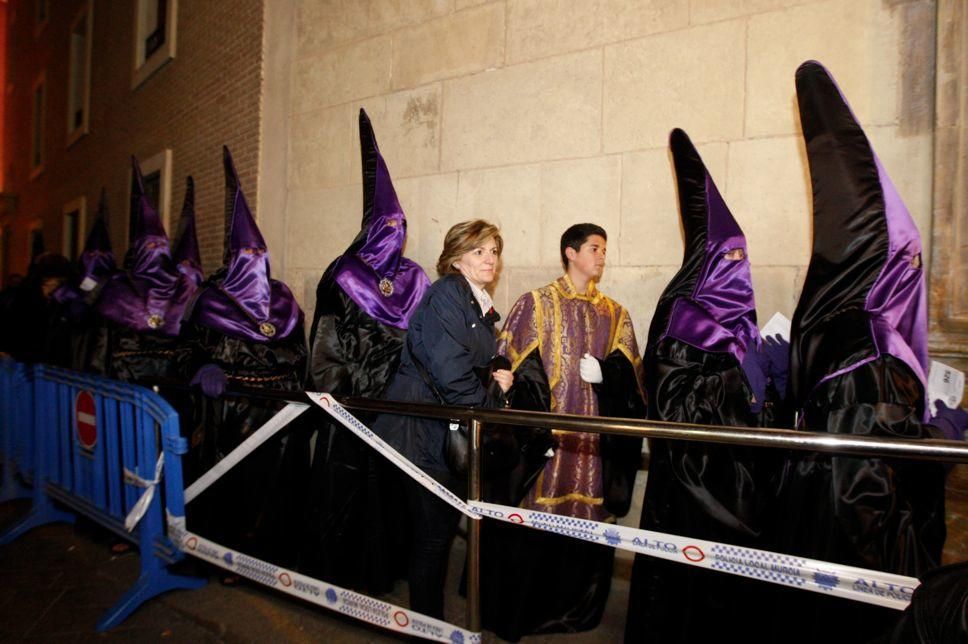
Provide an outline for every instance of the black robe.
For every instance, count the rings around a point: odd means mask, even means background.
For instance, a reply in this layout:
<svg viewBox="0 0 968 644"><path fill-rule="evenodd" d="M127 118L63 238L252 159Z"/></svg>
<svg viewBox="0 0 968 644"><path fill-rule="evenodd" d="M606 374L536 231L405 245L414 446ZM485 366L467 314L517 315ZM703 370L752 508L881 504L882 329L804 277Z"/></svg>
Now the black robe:
<svg viewBox="0 0 968 644"><path fill-rule="evenodd" d="M796 76L798 102L813 187L813 253L792 323L790 367L791 397L801 413L800 428L818 433L918 440L939 437L923 420L926 404L922 370L927 372L927 317L920 234L834 79L820 64L810 60L799 67ZM845 457L795 451L789 458L777 535L777 550L795 555L920 578L939 564L945 535L943 464L876 457ZM776 607L769 610L780 623L797 623L787 641L812 642L831 636L830 624L837 624L835 635L843 641L866 641L891 628L901 615L900 611L811 592L789 590L775 595Z"/></svg>
<svg viewBox="0 0 968 644"><path fill-rule="evenodd" d="M481 531L481 571L482 623L484 628L509 641L517 641L523 636L533 634L581 632L592 629L600 623L611 586L614 548L544 531L511 525L495 520L483 519ZM511 470L509 475L485 471L486 481L507 480L505 485L489 482L485 500L512 505L520 503L545 465L547 449L554 444L549 431L536 428L514 427L512 450L520 455L516 461L504 457L498 461ZM641 462L641 438L602 435L599 447L602 460L604 506L610 513L621 516L629 512L635 476ZM645 406L638 389L633 365L617 350L601 361L604 382L594 386L601 416L639 418L645 417ZM539 351L535 349L517 366L511 400L511 407L533 411L550 411L551 393ZM509 452L506 444L500 453Z"/></svg>
<svg viewBox="0 0 968 644"><path fill-rule="evenodd" d="M179 338L136 331L98 316L90 329L78 329L83 335L77 338L78 359L86 353L90 359L90 371L127 382L148 382L162 380L185 382L191 374L192 351L190 347Z"/></svg>
<svg viewBox="0 0 968 644"><path fill-rule="evenodd" d="M649 473L640 524L642 529L769 550L769 524L783 455L774 450L686 441L650 440ZM728 636L739 641L774 641L776 634L762 630L755 620L744 620L742 612L760 604L773 590L772 584L638 554L634 563L625 638L627 642L705 642ZM750 391L742 368L732 354L707 352L672 338L664 338L646 357L646 388L650 399L649 418L664 421L744 427L782 421L773 417L781 410L774 390L760 415L750 412Z"/></svg>
<svg viewBox="0 0 968 644"><path fill-rule="evenodd" d="M102 335L102 320L93 307L101 293L100 287L86 293L73 287L62 287L70 291L59 298L55 292L55 301L47 332L47 355L51 364L76 371L102 373L99 369L103 369L106 362L105 358L106 344Z"/></svg>
<svg viewBox="0 0 968 644"><path fill-rule="evenodd" d="M914 590L911 603L905 610L893 632L877 642L880 644L968 644L968 562L961 562L933 570L921 579L921 585Z"/></svg>
<svg viewBox="0 0 968 644"><path fill-rule="evenodd" d="M284 565L294 565L297 552L309 472L309 432L301 416L259 447L186 506L187 528L223 545ZM183 338L192 347L195 369L205 364L215 364L227 374L229 388L239 387L294 392L299 392L304 381L307 353L302 325L298 325L286 338L263 343L236 338L191 321L183 327ZM285 403L252 397L230 395L216 400L200 397L186 467L186 485L227 455L273 416Z"/></svg>
<svg viewBox="0 0 968 644"><path fill-rule="evenodd" d="M399 470L352 433L322 414L315 414L316 436L302 550L299 565L301 572L337 585L373 594L389 592L395 579L406 576L405 559L392 557L394 552L407 551L407 542ZM324 274L317 288L317 298L311 340L309 389L336 394L381 399L398 365L406 331L379 323L359 307L331 277L332 266ZM373 414L353 412L365 424L372 422Z"/></svg>
<svg viewBox="0 0 968 644"><path fill-rule="evenodd" d="M790 455L780 506L784 511L778 520L777 549L781 552L920 578L939 565L946 533L944 506L944 466L939 463L870 457L845 457L803 452ZM937 438L933 427L920 421L924 402L921 384L907 365L888 354L820 384L806 402L802 423L807 429L828 433L910 439ZM902 614L895 610L809 592L784 589L774 597L778 605L773 612L779 622L795 616L805 624L790 635L793 642L812 642L830 632L825 623L838 623L845 640L866 641L890 629Z"/></svg>

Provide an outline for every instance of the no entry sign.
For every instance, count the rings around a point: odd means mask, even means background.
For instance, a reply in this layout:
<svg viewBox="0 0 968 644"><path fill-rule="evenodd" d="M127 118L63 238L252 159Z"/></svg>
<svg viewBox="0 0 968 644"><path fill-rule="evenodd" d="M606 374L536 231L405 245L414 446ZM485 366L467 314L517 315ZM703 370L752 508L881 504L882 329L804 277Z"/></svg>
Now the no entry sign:
<svg viewBox="0 0 968 644"><path fill-rule="evenodd" d="M75 431L77 440L81 447L87 450L93 450L97 442L97 424L95 402L93 395L89 392L82 390L76 395L74 409Z"/></svg>

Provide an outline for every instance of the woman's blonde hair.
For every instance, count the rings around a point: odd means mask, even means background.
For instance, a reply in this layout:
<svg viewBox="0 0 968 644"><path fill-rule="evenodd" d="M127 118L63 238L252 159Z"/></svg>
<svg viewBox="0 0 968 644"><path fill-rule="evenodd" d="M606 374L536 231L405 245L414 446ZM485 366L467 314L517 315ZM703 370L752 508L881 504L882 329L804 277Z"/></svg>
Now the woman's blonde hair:
<svg viewBox="0 0 968 644"><path fill-rule="evenodd" d="M443 249L438 259L436 267L438 276L460 273L453 265L462 255L480 246L489 238L494 238L499 256L503 250L503 241L498 227L484 220L478 219L456 224L449 229L445 237Z"/></svg>

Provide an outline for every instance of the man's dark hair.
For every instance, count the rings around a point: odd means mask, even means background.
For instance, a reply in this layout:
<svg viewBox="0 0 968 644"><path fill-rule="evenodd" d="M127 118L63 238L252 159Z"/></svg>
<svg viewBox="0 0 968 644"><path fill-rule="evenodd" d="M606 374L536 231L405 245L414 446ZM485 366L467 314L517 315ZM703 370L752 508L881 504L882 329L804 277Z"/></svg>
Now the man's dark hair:
<svg viewBox="0 0 968 644"><path fill-rule="evenodd" d="M589 223L574 224L562 234L560 242L560 252L562 264L565 271L568 271L568 260L566 254L566 248L572 248L577 252L589 237L593 235L598 235L607 241L607 235L605 230L601 227L597 225Z"/></svg>

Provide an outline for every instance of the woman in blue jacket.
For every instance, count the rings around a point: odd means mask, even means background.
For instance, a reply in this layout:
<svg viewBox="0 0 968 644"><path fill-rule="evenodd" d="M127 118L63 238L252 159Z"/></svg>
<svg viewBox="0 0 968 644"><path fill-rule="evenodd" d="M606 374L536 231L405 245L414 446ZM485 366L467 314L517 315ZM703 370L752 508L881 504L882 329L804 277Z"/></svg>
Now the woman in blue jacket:
<svg viewBox="0 0 968 644"><path fill-rule="evenodd" d="M454 225L447 233L437 267L440 278L432 285L411 317L400 364L386 395L390 400L482 407L503 407L514 376L506 369L494 369L490 376L498 387L487 387L476 370L487 368L496 354L495 323L500 317L494 310L486 286L495 279L504 242L497 227L483 220L474 220ZM408 478L406 493L412 536L409 558L410 608L433 617L443 618L443 590L449 547L459 520L459 512ZM439 419L383 415L374 424L374 430L402 454L436 480L459 494L463 491L461 479L449 469L444 456L447 421Z"/></svg>

